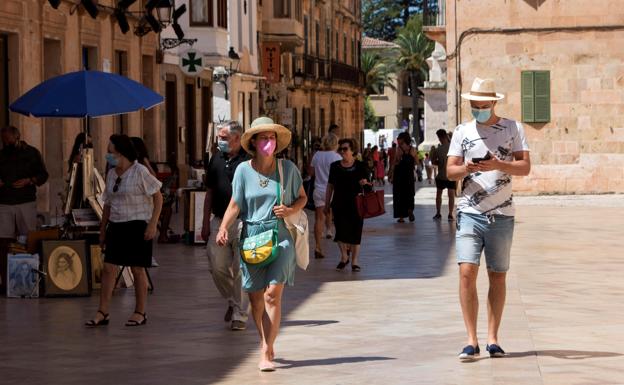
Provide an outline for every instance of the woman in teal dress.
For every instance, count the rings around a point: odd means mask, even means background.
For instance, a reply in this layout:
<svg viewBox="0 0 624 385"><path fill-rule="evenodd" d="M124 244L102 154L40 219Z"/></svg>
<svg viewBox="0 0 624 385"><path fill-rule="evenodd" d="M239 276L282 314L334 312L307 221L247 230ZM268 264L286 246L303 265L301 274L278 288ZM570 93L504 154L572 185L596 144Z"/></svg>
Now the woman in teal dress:
<svg viewBox="0 0 624 385"><path fill-rule="evenodd" d="M255 120L241 138L241 146L254 157L251 161L240 164L235 172L232 184L232 196L215 241L220 245L226 245L228 238L228 229L239 215L243 223L241 238L255 235L274 228L277 221L278 231L278 257L268 265L259 267L249 265L241 261L241 269L243 276L243 288L249 295L253 317L261 339L261 355L259 366L260 371L274 371L274 345L279 329L281 317L281 300L285 284L293 286L296 261L294 242L282 219L303 209L307 201L300 174L295 164L287 160L281 160L283 185L281 185L276 155L287 147L291 139L291 134L288 129L273 122L270 118L260 117ZM280 187L283 203L278 202L277 189Z"/></svg>

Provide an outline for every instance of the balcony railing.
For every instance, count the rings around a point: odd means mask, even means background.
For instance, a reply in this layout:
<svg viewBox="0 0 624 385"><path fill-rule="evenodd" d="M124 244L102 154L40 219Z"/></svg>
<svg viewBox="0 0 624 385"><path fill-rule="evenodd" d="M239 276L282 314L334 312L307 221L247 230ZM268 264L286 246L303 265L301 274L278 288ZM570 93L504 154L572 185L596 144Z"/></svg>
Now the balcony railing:
<svg viewBox="0 0 624 385"><path fill-rule="evenodd" d="M360 70L355 67L350 66L345 64L333 61L331 64L331 76L332 80L336 80L341 81L352 84L358 86L363 86L363 74Z"/></svg>
<svg viewBox="0 0 624 385"><path fill-rule="evenodd" d="M445 0L424 0L427 1L427 7L424 13L423 18L423 26L428 27L442 27L446 25L445 18L445 12L446 8L445 4Z"/></svg>

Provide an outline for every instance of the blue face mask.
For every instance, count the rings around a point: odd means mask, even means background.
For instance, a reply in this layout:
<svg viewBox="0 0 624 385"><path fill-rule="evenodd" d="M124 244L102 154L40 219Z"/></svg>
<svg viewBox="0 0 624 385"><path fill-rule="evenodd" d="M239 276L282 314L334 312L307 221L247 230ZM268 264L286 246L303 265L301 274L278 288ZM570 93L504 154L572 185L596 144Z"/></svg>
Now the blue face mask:
<svg viewBox="0 0 624 385"><path fill-rule="evenodd" d="M229 142L224 140L218 140L217 144L218 150L224 153L229 153L230 151Z"/></svg>
<svg viewBox="0 0 624 385"><path fill-rule="evenodd" d="M475 119L480 123L483 123L489 120L491 116L491 108L483 109L478 109L472 108L472 114Z"/></svg>
<svg viewBox="0 0 624 385"><path fill-rule="evenodd" d="M119 162L118 158L116 157L111 153L107 153L105 157L106 157L106 161L112 166L117 166Z"/></svg>

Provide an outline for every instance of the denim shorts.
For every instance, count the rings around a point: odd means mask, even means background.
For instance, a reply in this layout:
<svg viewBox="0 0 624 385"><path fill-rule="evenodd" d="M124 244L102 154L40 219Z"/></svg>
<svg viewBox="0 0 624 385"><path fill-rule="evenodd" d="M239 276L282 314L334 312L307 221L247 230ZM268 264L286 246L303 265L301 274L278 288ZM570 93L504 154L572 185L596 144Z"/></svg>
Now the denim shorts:
<svg viewBox="0 0 624 385"><path fill-rule="evenodd" d="M480 265L481 252L484 251L485 258L488 271L497 272L507 272L510 264L510 252L512 243L514 226L514 216L476 214L459 212L457 219L456 244L457 264L466 263Z"/></svg>

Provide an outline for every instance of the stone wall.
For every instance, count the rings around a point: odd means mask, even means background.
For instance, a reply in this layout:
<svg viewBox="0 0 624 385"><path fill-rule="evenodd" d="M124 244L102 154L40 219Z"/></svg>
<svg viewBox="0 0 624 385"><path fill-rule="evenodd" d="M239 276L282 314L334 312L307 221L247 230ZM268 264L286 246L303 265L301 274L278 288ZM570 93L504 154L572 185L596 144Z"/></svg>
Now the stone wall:
<svg viewBox="0 0 624 385"><path fill-rule="evenodd" d="M497 81L497 86L507 97L497 105L497 114L521 121L521 70L550 70L551 94L551 121L544 124L524 123L530 147L533 166L530 176L513 180L515 189L524 194L560 193L572 194L624 192L621 166L624 161L624 22L620 1L602 1L598 4L587 0L563 1L559 0L533 1L526 0L506 1L487 0L478 2L457 1L457 27L454 23L454 7L447 7L447 55L456 50L455 43L462 32L470 28L508 28L581 27L585 29L575 31L523 32L471 35L464 40L459 51L460 62L455 58L448 61L448 76L449 126L471 119L468 102L460 100L461 108L458 116L455 103L459 93L468 91L474 77L491 77ZM593 26L620 26L614 31L594 31ZM462 84L457 81L458 66Z"/></svg>

